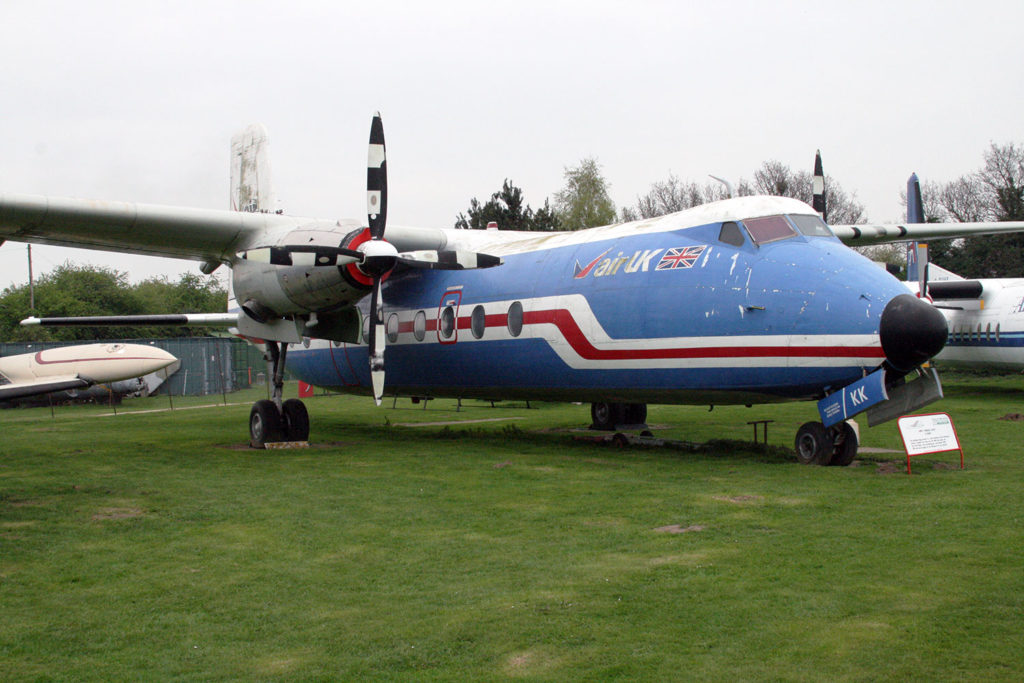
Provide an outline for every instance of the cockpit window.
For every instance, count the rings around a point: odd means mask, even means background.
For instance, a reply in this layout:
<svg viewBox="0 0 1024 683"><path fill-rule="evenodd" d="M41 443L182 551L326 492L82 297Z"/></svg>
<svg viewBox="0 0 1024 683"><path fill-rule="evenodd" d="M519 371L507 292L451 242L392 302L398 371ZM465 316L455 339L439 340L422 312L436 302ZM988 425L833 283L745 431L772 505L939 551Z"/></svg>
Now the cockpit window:
<svg viewBox="0 0 1024 683"><path fill-rule="evenodd" d="M790 215L789 218L796 226L801 233L806 236L833 236L827 225L817 216L811 215Z"/></svg>
<svg viewBox="0 0 1024 683"><path fill-rule="evenodd" d="M743 245L746 242L742 231L736 222L724 222L720 231L719 240L723 243L738 247Z"/></svg>
<svg viewBox="0 0 1024 683"><path fill-rule="evenodd" d="M770 216L742 220L755 243L760 245L793 237L797 234L795 230L783 216Z"/></svg>

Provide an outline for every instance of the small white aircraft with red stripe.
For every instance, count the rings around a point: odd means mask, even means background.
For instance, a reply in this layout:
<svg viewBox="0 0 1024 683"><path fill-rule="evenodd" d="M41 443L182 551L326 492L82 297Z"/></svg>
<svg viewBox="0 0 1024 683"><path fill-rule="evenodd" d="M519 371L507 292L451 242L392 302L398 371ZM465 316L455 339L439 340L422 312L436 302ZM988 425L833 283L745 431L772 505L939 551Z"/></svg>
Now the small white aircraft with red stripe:
<svg viewBox="0 0 1024 683"><path fill-rule="evenodd" d="M85 388L94 385L141 377L166 367L178 361L172 354L155 346L118 343L106 343L60 347L0 358L0 400L12 400L51 392Z"/></svg>

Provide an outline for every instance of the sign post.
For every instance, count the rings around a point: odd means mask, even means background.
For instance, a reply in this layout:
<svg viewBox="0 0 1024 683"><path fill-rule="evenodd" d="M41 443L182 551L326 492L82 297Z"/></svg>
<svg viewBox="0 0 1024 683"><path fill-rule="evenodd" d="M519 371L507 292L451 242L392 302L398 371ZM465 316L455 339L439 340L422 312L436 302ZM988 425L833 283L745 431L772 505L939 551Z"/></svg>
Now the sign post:
<svg viewBox="0 0 1024 683"><path fill-rule="evenodd" d="M907 455L907 473L911 474L910 457L923 454L956 451L960 452L960 467L964 468L963 451L955 431L951 418L945 413L928 414L903 416L898 419L898 425Z"/></svg>

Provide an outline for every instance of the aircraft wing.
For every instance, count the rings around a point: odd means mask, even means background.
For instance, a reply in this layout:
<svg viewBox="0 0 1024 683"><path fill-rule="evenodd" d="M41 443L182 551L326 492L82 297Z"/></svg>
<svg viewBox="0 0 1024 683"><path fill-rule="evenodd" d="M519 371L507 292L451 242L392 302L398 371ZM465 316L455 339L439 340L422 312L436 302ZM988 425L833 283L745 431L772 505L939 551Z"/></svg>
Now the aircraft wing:
<svg viewBox="0 0 1024 683"><path fill-rule="evenodd" d="M175 207L124 202L87 200L32 195L0 194L0 239L153 255L219 263L231 258L236 251L244 250L268 234L295 228L309 220L275 214Z"/></svg>
<svg viewBox="0 0 1024 683"><path fill-rule="evenodd" d="M835 225L830 226L839 239L849 246L859 246L913 240L945 239L985 235L993 235L1024 231L1024 222L1018 221L1001 222L959 223L913 223L891 224Z"/></svg>
<svg viewBox="0 0 1024 683"><path fill-rule="evenodd" d="M217 265L231 261L236 253L258 246L276 245L292 231L298 228L339 232L343 235L360 227L358 223L273 214L67 198L34 195L0 194L0 244L7 240L187 259L204 262L204 272L210 272ZM391 226L387 238L401 250L443 249L448 240L445 231L431 228Z"/></svg>
<svg viewBox="0 0 1024 683"><path fill-rule="evenodd" d="M33 382L22 382L0 385L0 401L11 400L58 391L89 387L92 383L75 375L60 377L53 377Z"/></svg>

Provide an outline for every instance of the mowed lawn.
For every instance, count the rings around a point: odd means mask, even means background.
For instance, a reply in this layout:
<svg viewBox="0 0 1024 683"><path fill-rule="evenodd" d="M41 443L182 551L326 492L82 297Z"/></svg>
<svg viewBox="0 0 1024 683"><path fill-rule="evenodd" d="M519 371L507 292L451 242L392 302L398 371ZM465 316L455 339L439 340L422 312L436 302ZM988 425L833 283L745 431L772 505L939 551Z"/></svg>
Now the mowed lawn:
<svg viewBox="0 0 1024 683"><path fill-rule="evenodd" d="M848 468L800 466L788 455L797 426L816 417L813 404L744 408L651 406L649 420L658 436L712 443L700 449L617 448L578 441L589 419L588 406L541 404L432 401L424 408L404 400L377 408L365 397L319 396L309 400L313 446L306 450L258 451L245 448L250 396L227 395L228 406L188 409L193 402L175 400L176 410L129 415L130 410L167 408L167 398L126 401L115 416L98 407L0 410L0 680L215 680L219 679L454 680L1021 680L1024 676L1024 423L999 418L1024 411L1024 379L949 376L946 399L928 409L951 413L965 449L966 470L955 453L915 457L908 477L895 423L862 430L862 445L878 449ZM750 444L754 419L769 419L770 448Z"/></svg>

